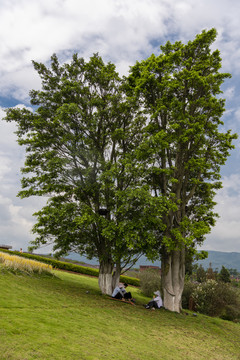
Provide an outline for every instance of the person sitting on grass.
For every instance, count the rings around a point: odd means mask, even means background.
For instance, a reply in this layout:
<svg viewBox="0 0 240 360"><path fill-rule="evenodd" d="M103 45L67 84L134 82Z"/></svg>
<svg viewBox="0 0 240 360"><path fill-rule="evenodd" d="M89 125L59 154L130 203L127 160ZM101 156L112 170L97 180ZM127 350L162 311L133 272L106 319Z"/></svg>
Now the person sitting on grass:
<svg viewBox="0 0 240 360"><path fill-rule="evenodd" d="M131 292L127 292L126 289L126 287L129 285L126 283L122 284L124 285L120 285L115 288L112 294L112 298L118 299L121 300L126 300L133 301L132 297Z"/></svg>
<svg viewBox="0 0 240 360"><path fill-rule="evenodd" d="M154 294L153 299L146 305L144 305L146 309L151 309L153 310L158 309L162 307L163 307L163 302L161 296L160 291L155 291Z"/></svg>

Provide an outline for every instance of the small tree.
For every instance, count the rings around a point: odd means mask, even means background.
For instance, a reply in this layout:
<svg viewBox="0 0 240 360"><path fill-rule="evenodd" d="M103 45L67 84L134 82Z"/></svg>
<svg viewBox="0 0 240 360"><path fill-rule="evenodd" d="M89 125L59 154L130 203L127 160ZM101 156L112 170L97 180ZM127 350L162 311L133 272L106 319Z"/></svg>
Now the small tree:
<svg viewBox="0 0 240 360"><path fill-rule="evenodd" d="M139 273L140 282L140 286L142 293L146 296L152 296L155 291L157 290L161 290L161 276L159 270L153 269L148 269L143 271Z"/></svg>
<svg viewBox="0 0 240 360"><path fill-rule="evenodd" d="M212 268L212 264L210 263L209 262L209 266L206 272L206 279L211 280L216 280L216 273L214 272Z"/></svg>
<svg viewBox="0 0 240 360"><path fill-rule="evenodd" d="M219 274L218 275L218 280L225 283L230 283L231 281L230 277L230 273L223 265L222 267Z"/></svg>
<svg viewBox="0 0 240 360"><path fill-rule="evenodd" d="M198 268L196 273L197 279L198 282L201 283L206 281L206 272L201 264Z"/></svg>

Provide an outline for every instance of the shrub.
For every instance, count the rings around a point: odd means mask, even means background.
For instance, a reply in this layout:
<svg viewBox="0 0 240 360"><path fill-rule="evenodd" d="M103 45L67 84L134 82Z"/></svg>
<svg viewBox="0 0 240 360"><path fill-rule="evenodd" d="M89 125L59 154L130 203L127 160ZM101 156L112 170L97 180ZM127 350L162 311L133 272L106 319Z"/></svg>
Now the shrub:
<svg viewBox="0 0 240 360"><path fill-rule="evenodd" d="M231 285L236 288L240 288L240 281L239 281L235 279L231 280Z"/></svg>
<svg viewBox="0 0 240 360"><path fill-rule="evenodd" d="M200 265L197 270L196 274L197 280L200 284L201 283L206 281L206 272L203 267L204 266Z"/></svg>
<svg viewBox="0 0 240 360"><path fill-rule="evenodd" d="M140 286L140 280L136 278L126 276L122 275L120 277L120 281L124 283L138 287Z"/></svg>
<svg viewBox="0 0 240 360"><path fill-rule="evenodd" d="M140 286L142 293L146 296L152 296L153 292L161 289L161 276L158 270L152 269L148 269L143 271L142 271L139 276L140 278Z"/></svg>
<svg viewBox="0 0 240 360"><path fill-rule="evenodd" d="M89 268L84 266L76 265L71 263L59 261L55 259L37 255L33 254L23 253L21 253L17 251L3 251L9 253L18 255L18 256L30 259L33 259L50 265L54 268L62 270L70 271L79 273L94 276L98 276L99 271L97 270L99 269Z"/></svg>
<svg viewBox="0 0 240 360"><path fill-rule="evenodd" d="M223 310L221 314L220 313L220 318L231 321L240 322L240 310L239 306L233 305L227 305Z"/></svg>
<svg viewBox="0 0 240 360"><path fill-rule="evenodd" d="M233 308L240 309L239 299L236 291L228 284L220 282L211 279L203 283L199 284L193 292L192 296L196 304L197 310L201 313L212 316L224 316L224 314L230 314L231 308L233 311Z"/></svg>
<svg viewBox="0 0 240 360"><path fill-rule="evenodd" d="M182 296L182 306L184 309L188 309L189 308L190 298L192 298L192 295L197 286L197 283L195 283L189 280L185 282L184 288Z"/></svg>
<svg viewBox="0 0 240 360"><path fill-rule="evenodd" d="M230 277L230 273L223 265L220 272L218 275L218 280L223 282L226 283L230 283L231 281Z"/></svg>
<svg viewBox="0 0 240 360"><path fill-rule="evenodd" d="M17 256L26 258L31 259L37 260L37 261L51 265L53 268L62 270L71 271L77 273L98 277L99 273L99 270L97 269L87 267L74 264L67 262L59 261L55 259L49 258L46 257L33 254L23 253L16 251L3 250L4 253L16 254ZM140 286L140 282L139 279L134 278L125 276L120 276L120 281L128 283L130 285L136 286Z"/></svg>

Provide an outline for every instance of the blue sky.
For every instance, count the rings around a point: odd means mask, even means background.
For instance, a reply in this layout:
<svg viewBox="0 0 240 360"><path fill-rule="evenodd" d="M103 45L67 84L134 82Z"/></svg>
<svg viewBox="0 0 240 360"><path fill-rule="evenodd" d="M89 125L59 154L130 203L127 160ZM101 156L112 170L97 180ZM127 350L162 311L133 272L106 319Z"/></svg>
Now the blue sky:
<svg viewBox="0 0 240 360"><path fill-rule="evenodd" d="M61 61L68 61L74 52L87 59L94 53L98 52L105 61L111 61L115 63L120 74L127 74L129 67L139 60L146 58L153 53L158 54L160 46L168 40L172 42L179 40L185 43L193 38L204 29L217 28L218 36L214 46L220 50L223 61L223 71L232 73L232 78L226 81L223 88L226 101L226 111L223 119L225 123L224 128L240 133L240 23L240 2L236 0L202 0L197 2L193 0L81 0L0 0L0 119L4 114L4 108L11 106L25 106L30 107L28 94L30 89L40 89L40 81L32 66L31 60L47 63L53 53L57 53ZM24 162L24 150L18 146L14 132L15 125L0 120L0 243L12 245L14 249L26 250L33 236L30 231L34 223L33 213L43 206L45 198L31 198L22 200L16 197L19 190L21 177L20 168ZM217 205L215 210L221 215L201 249L234 252L240 252L240 139L235 141L236 148L222 170L223 187L216 196ZM50 250L43 247L42 253Z"/></svg>

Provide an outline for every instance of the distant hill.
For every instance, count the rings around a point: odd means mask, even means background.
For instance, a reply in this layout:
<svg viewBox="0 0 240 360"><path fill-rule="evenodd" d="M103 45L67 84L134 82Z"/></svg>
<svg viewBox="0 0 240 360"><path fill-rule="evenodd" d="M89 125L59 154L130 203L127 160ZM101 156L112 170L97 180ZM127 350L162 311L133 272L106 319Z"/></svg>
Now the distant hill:
<svg viewBox="0 0 240 360"><path fill-rule="evenodd" d="M208 251L208 258L197 262L200 266L200 264L206 269L208 268L210 263L213 269L213 270L218 269L219 272L223 266L229 269L235 269L240 272L240 253L236 252L228 252L212 251Z"/></svg>
<svg viewBox="0 0 240 360"><path fill-rule="evenodd" d="M228 252L212 251L208 251L208 258L197 262L200 266L200 263L206 270L211 262L212 270L218 269L219 272L223 266L229 269L235 269L240 272L240 253L236 252ZM89 260L85 257L74 253L70 253L68 257L70 259L79 261L84 262L88 264L97 265L99 260L95 259ZM149 261L146 257L142 256L137 262L134 267L136 268L142 265L150 265L161 266L161 261L157 261L153 262Z"/></svg>
<svg viewBox="0 0 240 360"><path fill-rule="evenodd" d="M94 258L90 260L86 257L75 253L70 253L66 258L77 261L86 263L92 265L98 265L98 259ZM141 257L136 263L133 267L137 268L141 265L150 265L161 266L161 261L159 260L152 262L145 257L146 256L141 256Z"/></svg>

